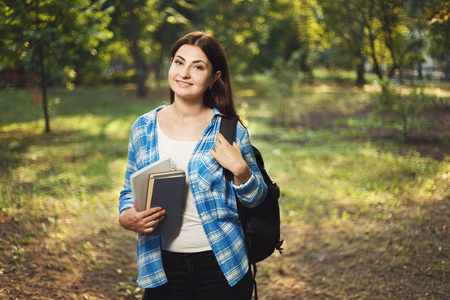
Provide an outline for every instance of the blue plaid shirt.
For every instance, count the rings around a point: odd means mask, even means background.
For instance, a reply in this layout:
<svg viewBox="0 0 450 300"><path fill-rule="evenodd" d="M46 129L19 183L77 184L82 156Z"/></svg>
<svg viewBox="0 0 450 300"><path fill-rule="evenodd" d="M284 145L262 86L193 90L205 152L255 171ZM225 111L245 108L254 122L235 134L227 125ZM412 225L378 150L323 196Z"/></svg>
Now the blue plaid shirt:
<svg viewBox="0 0 450 300"><path fill-rule="evenodd" d="M188 180L194 197L197 210L210 245L223 272L230 285L234 286L248 271L248 263L241 225L238 218L235 193L244 205L250 207L257 206L266 197L267 187L257 166L250 142L248 131L239 123L237 127L235 140L240 147L244 158L252 173L251 178L244 184L237 186L225 179L223 169L211 155L210 151L215 147L214 143L220 127L221 114L214 108L213 118L198 142L188 164ZM165 106L161 106L136 119L131 129L128 151L128 158L123 190L120 192L119 203L119 213L133 206L133 201L130 182L130 175L140 169L158 160L159 156L156 123L156 112ZM138 284L145 288L157 287L167 282L161 258L161 241L160 236L156 236L139 234L137 246Z"/></svg>

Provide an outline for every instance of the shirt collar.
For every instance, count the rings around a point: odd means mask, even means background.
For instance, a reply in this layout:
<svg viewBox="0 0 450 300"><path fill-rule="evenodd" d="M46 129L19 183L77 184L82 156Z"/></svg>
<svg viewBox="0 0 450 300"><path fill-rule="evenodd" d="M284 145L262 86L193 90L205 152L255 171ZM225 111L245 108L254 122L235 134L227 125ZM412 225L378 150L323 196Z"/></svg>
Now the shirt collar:
<svg viewBox="0 0 450 300"><path fill-rule="evenodd" d="M147 121L149 122L153 120L156 120L156 115L158 111L169 105L170 104L164 104L151 111L150 114L147 115ZM213 120L218 118L220 116L224 117L224 114L220 113L218 109L214 107L213 110L213 116L212 118Z"/></svg>

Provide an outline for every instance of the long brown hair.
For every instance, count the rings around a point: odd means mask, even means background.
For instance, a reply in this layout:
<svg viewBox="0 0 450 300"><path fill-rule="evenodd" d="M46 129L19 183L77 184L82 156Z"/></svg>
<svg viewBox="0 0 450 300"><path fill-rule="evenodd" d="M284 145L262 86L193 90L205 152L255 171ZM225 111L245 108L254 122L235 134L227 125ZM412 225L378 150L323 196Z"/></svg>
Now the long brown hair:
<svg viewBox="0 0 450 300"><path fill-rule="evenodd" d="M219 112L229 117L232 116L238 116L235 108L234 97L232 90L228 65L225 53L217 39L212 35L200 31L196 31L187 34L181 38L172 46L171 55L172 60L180 47L184 45L192 45L200 47L213 66L213 74L220 70L221 75L217 81L213 84L212 88L205 91L203 99L205 106L212 108L217 108ZM170 89L170 102L174 103L174 93L172 89Z"/></svg>

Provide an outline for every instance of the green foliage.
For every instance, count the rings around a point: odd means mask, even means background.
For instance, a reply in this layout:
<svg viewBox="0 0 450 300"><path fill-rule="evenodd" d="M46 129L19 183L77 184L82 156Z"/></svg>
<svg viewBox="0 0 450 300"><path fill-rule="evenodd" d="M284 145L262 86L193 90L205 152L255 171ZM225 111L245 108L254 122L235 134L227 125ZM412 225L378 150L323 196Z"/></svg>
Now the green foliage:
<svg viewBox="0 0 450 300"><path fill-rule="evenodd" d="M204 14L199 14L199 20L193 20L193 28L202 28L216 36L226 51L230 66L235 73L246 74L253 73L249 67L249 63L260 51L261 44L264 43L268 34L267 17L269 10L269 5L270 1L266 0L254 1L238 1L234 0L218 1L197 1L201 3L198 10Z"/></svg>
<svg viewBox="0 0 450 300"><path fill-rule="evenodd" d="M58 70L69 63L74 63L79 57L82 50L89 51L98 46L99 42L111 38L112 33L106 29L110 20L109 15L112 11L113 7L103 8L106 0L98 1L82 0L58 1L11 1L1 0L1 21L0 32L3 36L2 41L8 47L2 48L2 54L15 60L25 60L27 68L35 73L39 74L39 56L45 55L48 70Z"/></svg>
<svg viewBox="0 0 450 300"><path fill-rule="evenodd" d="M360 57L356 56L361 52L364 47L364 40L365 36L364 27L364 2L360 1L344 0L318 0L324 16L320 20L326 28L328 34L324 36L325 40L329 41L334 58L326 62L330 65L345 67L355 68L358 63L361 63Z"/></svg>
<svg viewBox="0 0 450 300"><path fill-rule="evenodd" d="M449 67L445 65L449 40L448 1L400 1L372 0L368 1L346 0L267 0L253 1L231 0L195 0L189 1L135 0L125 1L115 0L23 1L0 0L0 66L26 65L27 69L37 73L42 64L47 71L47 81L59 83L64 77L64 66L69 66L68 73L75 70L81 81L85 73L87 83L94 84L106 81L115 82L130 82L141 76L129 76L128 71L136 67L137 62L132 58L136 53L140 53L142 70L146 74L152 72L158 80L166 77L166 67L170 59L168 55L171 45L179 37L191 30L204 30L217 36L226 51L232 72L246 75L271 70L279 59L289 60L294 53L300 53L299 66L312 80L312 68L320 64L326 67L338 67L359 71L358 83L363 77L361 66L370 62L372 69L380 69L379 76L384 77L382 66L388 66L390 76L404 68L412 70L420 63L425 54L430 54L449 76ZM42 63L39 58L40 51L45 58ZM132 14L136 25L130 26ZM134 6L131 15L129 4Z"/></svg>
<svg viewBox="0 0 450 300"><path fill-rule="evenodd" d="M56 1L52 0L46 1L18 1L0 0L0 35L6 47L0 47L0 55L10 60L9 65L23 64L30 73L39 77L39 84L42 94L42 102L46 124L46 132L50 132L49 119L50 109L48 103L46 89L54 74L62 73L66 66L74 66L81 61L85 53L95 53L94 49L99 43L112 37L112 33L107 28L110 21L109 14L113 11L113 7L103 7L107 0L94 1L84 0Z"/></svg>
<svg viewBox="0 0 450 300"><path fill-rule="evenodd" d="M371 106L375 112L383 114L384 125L387 129L402 133L403 137L407 140L413 130L417 130L419 132L423 132L430 129L433 124L428 117L428 112L435 110L444 104L444 100L432 95L426 94L423 88L416 88L408 94L403 94L399 85L386 81L382 83L382 92L372 97Z"/></svg>
<svg viewBox="0 0 450 300"><path fill-rule="evenodd" d="M444 22L443 20L439 21L433 18L433 22L430 26L430 48L429 52L432 57L437 60L438 65L440 65L444 72L447 79L450 79L450 64L448 61L450 45L450 22L448 19Z"/></svg>
<svg viewBox="0 0 450 300"><path fill-rule="evenodd" d="M289 60L279 59L274 62L274 66L271 72L270 76L272 79L272 83L270 86L269 96L276 100L278 103L278 115L275 120L277 124L283 127L288 125L289 99L294 95L295 89L304 79L305 76L301 73L299 66L300 55L299 51L292 54Z"/></svg>

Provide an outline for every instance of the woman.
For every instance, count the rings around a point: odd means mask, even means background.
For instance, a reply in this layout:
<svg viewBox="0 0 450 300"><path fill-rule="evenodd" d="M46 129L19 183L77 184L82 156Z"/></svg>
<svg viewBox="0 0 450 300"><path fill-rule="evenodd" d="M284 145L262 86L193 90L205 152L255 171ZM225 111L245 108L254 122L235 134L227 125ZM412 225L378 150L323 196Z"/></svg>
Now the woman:
<svg viewBox="0 0 450 300"><path fill-rule="evenodd" d="M236 195L243 204L249 207L257 206L265 197L267 188L255 161L247 129L238 123L234 145L229 144L219 132L221 116L237 116L234 104L227 61L223 49L213 36L202 32L194 32L184 36L173 45L171 53L172 60L168 77L170 89L170 105L161 106L138 118L132 126L128 151L128 160L124 184L119 200L119 222L124 228L139 233L137 252L139 285L145 288L144 299L251 299L252 283L241 225L238 218L236 203ZM171 158L176 164L177 168L185 171L187 175L187 195L184 206L180 231L170 235L149 235L164 217L164 208L153 208L139 213L134 209L129 177L132 173L158 160L161 154ZM224 175L224 167L234 174L233 182L227 181Z"/></svg>

